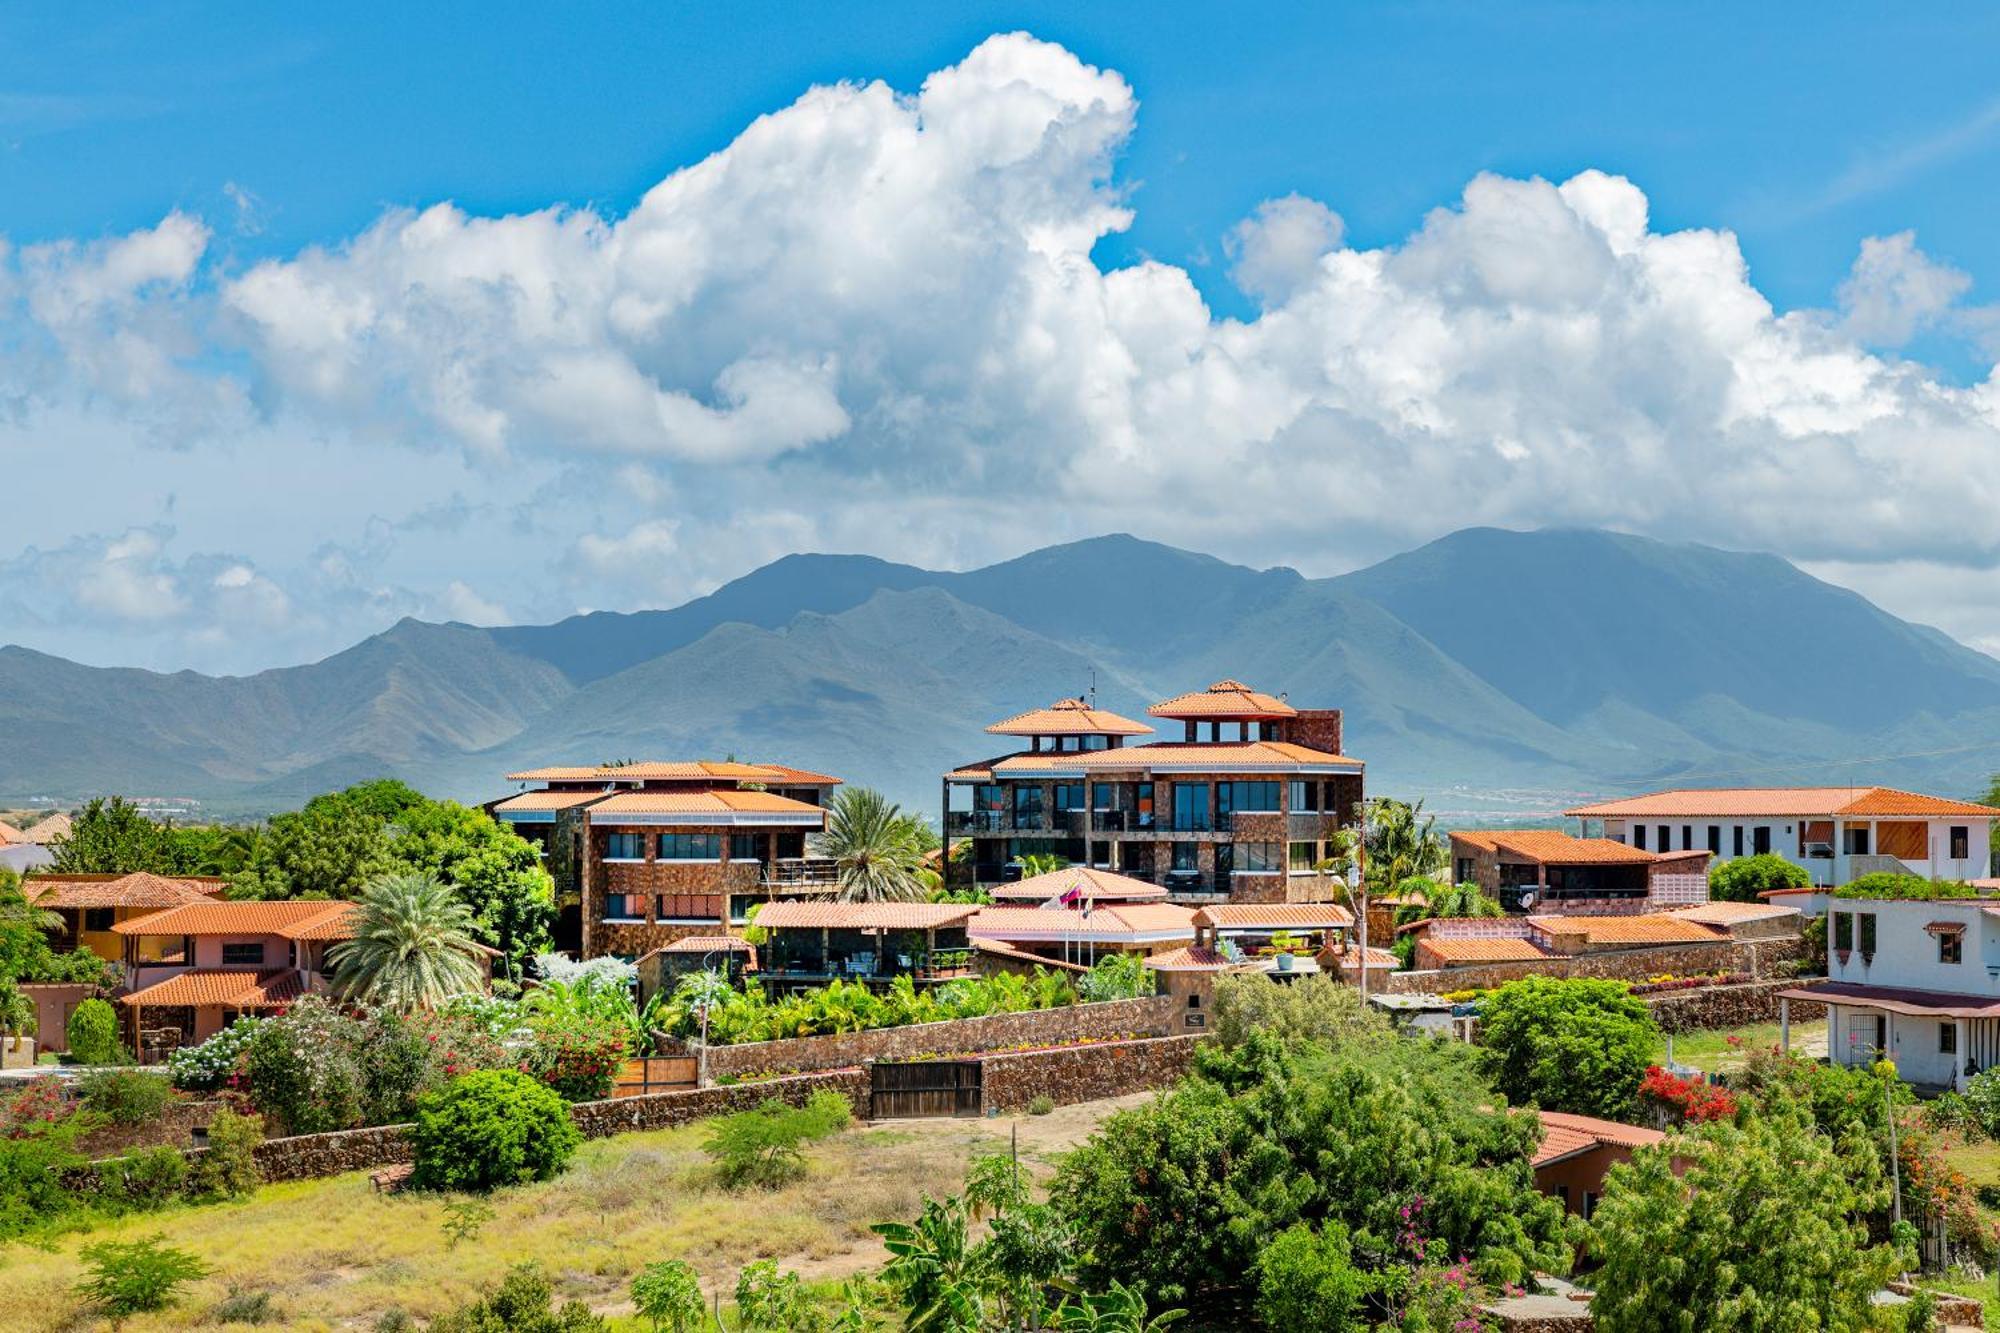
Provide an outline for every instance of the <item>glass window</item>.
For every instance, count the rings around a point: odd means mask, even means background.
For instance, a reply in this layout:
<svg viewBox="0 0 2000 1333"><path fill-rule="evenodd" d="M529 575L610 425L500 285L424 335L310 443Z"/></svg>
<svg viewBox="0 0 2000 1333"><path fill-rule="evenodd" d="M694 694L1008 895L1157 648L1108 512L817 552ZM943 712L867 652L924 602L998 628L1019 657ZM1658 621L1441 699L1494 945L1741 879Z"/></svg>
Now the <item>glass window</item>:
<svg viewBox="0 0 2000 1333"><path fill-rule="evenodd" d="M1312 872L1318 861L1318 843L1310 841L1294 841L1289 844L1288 857L1289 868L1295 872Z"/></svg>
<svg viewBox="0 0 2000 1333"><path fill-rule="evenodd" d="M115 922L115 909L107 907L100 908L85 908L82 913L84 930L94 932L105 932L111 930Z"/></svg>
<svg viewBox="0 0 2000 1333"><path fill-rule="evenodd" d="M613 920L644 920L646 912L646 900L642 895L628 894L613 894L606 897L606 918Z"/></svg>
<svg viewBox="0 0 2000 1333"><path fill-rule="evenodd" d="M1295 812L1316 812L1320 810L1320 784L1315 781L1295 780L1290 783L1290 807Z"/></svg>
<svg viewBox="0 0 2000 1333"><path fill-rule="evenodd" d="M645 840L643 834L633 833L612 833L607 835L604 855L607 860L643 860L645 856Z"/></svg>
<svg viewBox="0 0 2000 1333"><path fill-rule="evenodd" d="M664 833L659 836L659 859L683 861L715 861L720 859L721 835L710 833L696 834L674 833Z"/></svg>
<svg viewBox="0 0 2000 1333"><path fill-rule="evenodd" d="M1835 911L1833 915L1833 949L1838 950L1851 950L1853 946L1853 913L1844 911Z"/></svg>
<svg viewBox="0 0 2000 1333"><path fill-rule="evenodd" d="M1207 831L1211 826L1209 810L1209 789L1206 784L1192 783L1178 783L1173 786L1173 830L1191 832Z"/></svg>
<svg viewBox="0 0 2000 1333"><path fill-rule="evenodd" d="M1739 857L1744 854L1744 830L1741 824L1732 827L1732 856Z"/></svg>
<svg viewBox="0 0 2000 1333"><path fill-rule="evenodd" d="M1189 842L1177 842L1172 845L1172 869L1176 871L1192 871L1198 869L1198 861L1197 844Z"/></svg>
<svg viewBox="0 0 2000 1333"><path fill-rule="evenodd" d="M1707 847L1711 855L1720 855L1722 843L1720 826L1710 825L1707 829Z"/></svg>
<svg viewBox="0 0 2000 1333"><path fill-rule="evenodd" d="M1281 844L1276 842L1258 841L1237 843L1237 871L1245 873L1271 873L1281 869Z"/></svg>
<svg viewBox="0 0 2000 1333"><path fill-rule="evenodd" d="M1057 783L1054 788L1055 808L1060 811L1080 810L1085 808L1085 788L1083 783Z"/></svg>
<svg viewBox="0 0 2000 1333"><path fill-rule="evenodd" d="M1969 853L1969 830L1967 826L1950 826L1949 831L1949 859L1960 860L1966 859Z"/></svg>
<svg viewBox="0 0 2000 1333"><path fill-rule="evenodd" d="M224 942L221 947L221 958L224 966L263 966L266 948L261 940L251 942Z"/></svg>
<svg viewBox="0 0 2000 1333"><path fill-rule="evenodd" d="M1658 825L1657 830L1657 837L1656 850L1663 853L1671 851L1671 827L1667 825Z"/></svg>
<svg viewBox="0 0 2000 1333"><path fill-rule="evenodd" d="M1754 853L1760 855L1767 854L1771 851L1772 843L1772 829L1767 824L1754 827L1752 843Z"/></svg>
<svg viewBox="0 0 2000 1333"><path fill-rule="evenodd" d="M1020 785L1013 788L1014 806L1017 823L1039 818L1043 812L1043 794L1040 785Z"/></svg>
<svg viewBox="0 0 2000 1333"><path fill-rule="evenodd" d="M1938 1051L1942 1054L1955 1054L1957 1050L1957 1031L1955 1022L1939 1022L1938 1027Z"/></svg>
<svg viewBox="0 0 2000 1333"><path fill-rule="evenodd" d="M1876 951L1877 939L1877 922L1875 913L1857 913L1858 921L1858 946L1863 955L1871 955Z"/></svg>
<svg viewBox="0 0 2000 1333"><path fill-rule="evenodd" d="M729 837L729 859L733 861L740 860L757 860L762 858L766 840L764 835L753 833L731 833Z"/></svg>
<svg viewBox="0 0 2000 1333"><path fill-rule="evenodd" d="M1962 934L1958 932L1942 932L1937 935L1938 945L1938 960L1940 964L1958 964L1962 962Z"/></svg>
<svg viewBox="0 0 2000 1333"><path fill-rule="evenodd" d="M1633 841L1632 845L1638 849L1646 849L1647 845L1646 826L1635 823L1632 827Z"/></svg>
<svg viewBox="0 0 2000 1333"><path fill-rule="evenodd" d="M1693 826L1689 825L1683 825L1681 831L1681 850L1689 851L1694 849Z"/></svg>
<svg viewBox="0 0 2000 1333"><path fill-rule="evenodd" d="M1280 810L1280 784L1275 781L1236 781L1217 784L1218 813L1245 812L1274 812Z"/></svg>

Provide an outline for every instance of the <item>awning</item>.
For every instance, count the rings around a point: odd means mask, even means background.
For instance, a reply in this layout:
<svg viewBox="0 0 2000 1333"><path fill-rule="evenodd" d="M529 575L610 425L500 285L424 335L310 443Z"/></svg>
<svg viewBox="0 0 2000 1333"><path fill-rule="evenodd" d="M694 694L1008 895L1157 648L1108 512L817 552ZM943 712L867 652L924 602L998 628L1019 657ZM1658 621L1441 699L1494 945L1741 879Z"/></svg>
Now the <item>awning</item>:
<svg viewBox="0 0 2000 1333"><path fill-rule="evenodd" d="M1904 1015L1949 1018L2000 1018L2000 997L1973 995L1865 985L1857 983L1828 982L1784 990L1777 993L1779 999L1807 1001L1842 1006L1878 1009Z"/></svg>

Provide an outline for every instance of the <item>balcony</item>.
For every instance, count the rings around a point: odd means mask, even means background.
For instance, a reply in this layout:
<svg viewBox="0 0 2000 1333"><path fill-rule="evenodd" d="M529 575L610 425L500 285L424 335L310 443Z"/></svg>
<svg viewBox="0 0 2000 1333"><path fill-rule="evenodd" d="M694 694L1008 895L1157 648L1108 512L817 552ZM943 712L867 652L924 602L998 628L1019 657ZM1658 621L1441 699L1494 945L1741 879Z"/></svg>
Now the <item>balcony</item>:
<svg viewBox="0 0 2000 1333"><path fill-rule="evenodd" d="M1012 827L1008 812L1000 810L972 810L968 811L946 811L945 828L947 832L955 834L996 833L1003 832Z"/></svg>
<svg viewBox="0 0 2000 1333"><path fill-rule="evenodd" d="M762 887L779 890L808 890L834 887L839 882L836 862L830 858L787 858L761 863L759 883Z"/></svg>
<svg viewBox="0 0 2000 1333"><path fill-rule="evenodd" d="M1093 811L1091 819L1091 830L1098 833L1153 832L1157 828L1155 815L1149 811L1112 809Z"/></svg>

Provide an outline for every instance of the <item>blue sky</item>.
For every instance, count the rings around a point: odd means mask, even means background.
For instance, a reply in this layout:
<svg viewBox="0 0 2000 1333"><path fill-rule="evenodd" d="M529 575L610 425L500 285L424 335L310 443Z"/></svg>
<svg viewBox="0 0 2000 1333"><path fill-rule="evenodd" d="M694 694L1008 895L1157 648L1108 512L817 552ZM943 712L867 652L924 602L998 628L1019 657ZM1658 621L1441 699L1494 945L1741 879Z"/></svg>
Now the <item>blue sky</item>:
<svg viewBox="0 0 2000 1333"><path fill-rule="evenodd" d="M1240 559L1331 572L1469 522L1584 522L1775 549L1970 640L2000 642L1992 539L1943 535L1960 517L1922 499L1951 478L1907 475L1912 441L1949 437L1954 467L1990 466L2000 253L2000 11L1964 7L1473 5L1053 6L580 5L347 5L335 24L286 5L14 6L0 16L0 222L19 282L0 271L0 343L15 354L15 430L0 445L51 490L0 542L0 567L41 591L0 602L0 637L97 660L238 670L327 652L401 614L542 620L580 608L673 602L794 545L842 546L965 565L1115 524ZM1060 199L1100 275L1164 265L1145 319L1075 353L1146 362L1145 333L1187 317L1170 288L1187 282L1207 306L1206 365L1344 365L1361 278L1339 277L1303 343L1272 312L1311 293L1287 249L1276 288L1237 272L1246 249L1285 240L1259 205L1298 194L1307 254L1432 255L1394 275L1408 302L1377 314L1411 356L1384 383L1422 386L1423 404L1345 394L1257 377L1208 403L1213 431L1293 395L1295 404L1222 443L1156 444L1143 399L1183 393L1145 366L1117 380L1140 406L1104 415L1100 383L1031 425L1065 447L1036 464L1037 492L966 497L966 476L1024 447L996 405L1021 396L980 369L1018 352L1009 315L1042 278L1004 280L1047 216L1023 213L1017 235L907 268L961 302L999 291L992 325L941 377L914 362L928 339L842 305L810 339L781 322L880 255L803 246L809 219L771 227L819 265L803 296L776 251L739 274L699 326L647 333L578 394L623 392L628 371L670 397L661 445L622 430L574 451L569 418L484 397L438 406L467 380L544 374L551 350L532 339L487 365L488 329L456 304L415 348L467 341L419 376L393 359L328 389L328 366L386 354L382 330L310 365L268 304L253 314L231 287L265 264L307 278L335 306L362 292L376 315L425 288L425 275L344 260L317 274L300 258L445 200L476 221L566 206L614 228L651 188L822 85L879 80L907 99L996 34L1020 30L1117 79L1138 102L1089 140L1094 170L953 159L961 204L997 176ZM1561 183L1586 171L1626 180L1643 196L1649 236L1733 234L1748 283L1705 269L1717 311L1757 295L1822 332L1770 328L1795 365L1729 337L1735 396L1704 423L1646 407L1702 395L1672 368L1677 343L1633 336L1609 365L1547 364L1557 332L1472 367L1415 340L1439 308L1465 315L1464 264L1479 270L1479 309L1524 300L1491 266L1560 243L1529 195L1466 202L1476 177ZM1344 537L1187 511L1209 453L1287 460L1331 491L1353 449L1406 453L1427 491L1332 500ZM1644 496L1616 486L1708 430L1721 459L1826 457L1741 510L1686 483L1715 458L1679 459ZM925 457L906 426L913 396L962 463L915 479L893 525L880 518L881 460ZM810 135L775 155L737 154L776 194L731 202L738 233L785 209L785 174L813 153ZM1557 412L1520 385L1633 374L1604 416ZM107 249L172 215L200 233L159 239L132 286L106 295ZM820 174L794 198L824 213L873 180ZM1487 417L1446 392L1498 379L1526 397ZM1046 332L1128 317L1114 283ZM557 300L627 280L550 260ZM1438 479L1484 471L1494 459L1534 474L1454 495ZM1841 535L1821 530L1841 495L1889 508ZM1679 289L1657 273L1587 302L1652 302ZM1915 236L1880 250L1875 287L1851 287L1864 240ZM1559 285L1574 265L1550 252L1521 282ZM1864 360L1836 364L1815 341L1826 330ZM1421 245L1437 209L1467 224ZM771 505L772 490L817 493L821 504ZM1606 460L1579 468L1576 441L1598 441ZM1743 435L1746 393L1767 421ZM1449 324L1458 347L1488 325ZM1938 391L1971 393L1932 416ZM486 553L513 546L504 575Z"/></svg>

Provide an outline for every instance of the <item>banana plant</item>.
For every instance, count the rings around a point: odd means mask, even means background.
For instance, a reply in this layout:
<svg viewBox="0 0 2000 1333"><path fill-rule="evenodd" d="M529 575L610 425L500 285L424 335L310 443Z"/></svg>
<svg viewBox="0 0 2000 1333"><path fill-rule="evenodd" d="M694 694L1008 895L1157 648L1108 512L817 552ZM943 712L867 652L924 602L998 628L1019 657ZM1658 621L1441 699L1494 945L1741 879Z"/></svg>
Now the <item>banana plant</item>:
<svg viewBox="0 0 2000 1333"><path fill-rule="evenodd" d="M1156 1333L1186 1316L1185 1309L1170 1309L1149 1317L1145 1300L1138 1293L1114 1279L1108 1291L1101 1293L1077 1293L1065 1298L1054 1314L1052 1327L1062 1333Z"/></svg>
<svg viewBox="0 0 2000 1333"><path fill-rule="evenodd" d="M984 1325L986 1313L985 1281L978 1249L970 1243L967 1209L956 1197L941 1202L926 1197L919 1217L914 1223L888 1222L873 1225L891 1256L882 1277L898 1292L910 1316L906 1326L910 1333L977 1333Z"/></svg>

